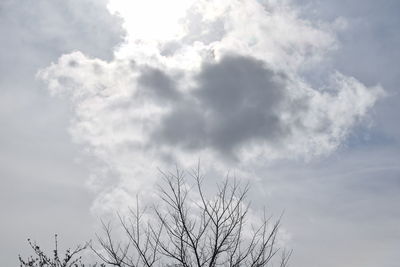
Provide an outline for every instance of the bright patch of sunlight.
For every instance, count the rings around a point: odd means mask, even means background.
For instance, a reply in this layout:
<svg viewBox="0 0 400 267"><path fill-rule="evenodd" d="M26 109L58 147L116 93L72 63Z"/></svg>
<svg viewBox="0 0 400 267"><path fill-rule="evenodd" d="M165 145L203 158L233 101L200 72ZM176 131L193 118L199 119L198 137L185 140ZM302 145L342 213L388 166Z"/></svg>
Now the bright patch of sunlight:
<svg viewBox="0 0 400 267"><path fill-rule="evenodd" d="M120 15L124 20L124 26L128 34L128 42L137 40L150 41L165 41L180 35L184 29L178 21L185 16L188 9L195 0L110 0L108 7L111 13Z"/></svg>

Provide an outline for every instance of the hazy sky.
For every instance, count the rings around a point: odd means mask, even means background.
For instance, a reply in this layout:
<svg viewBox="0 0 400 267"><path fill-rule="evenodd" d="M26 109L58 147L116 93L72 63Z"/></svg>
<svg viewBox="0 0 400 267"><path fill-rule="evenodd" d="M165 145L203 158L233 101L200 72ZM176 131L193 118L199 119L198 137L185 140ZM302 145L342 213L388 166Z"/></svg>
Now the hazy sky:
<svg viewBox="0 0 400 267"><path fill-rule="evenodd" d="M233 171L239 179L249 180L252 186L251 199L255 209L265 206L276 216L285 210L281 242L294 250L291 266L306 267L397 267L400 260L400 146L399 106L400 62L400 2L396 0L284 0L169 0L126 1L122 0L1 0L0 5L0 159L0 208L2 215L0 234L0 258L3 266L17 266L18 254L29 254L25 238L32 237L50 250L53 233L58 233L65 247L93 238L99 218L126 207L137 193L148 196L160 176L156 168L167 169L177 165L190 169L200 159L211 185L228 171Z"/></svg>

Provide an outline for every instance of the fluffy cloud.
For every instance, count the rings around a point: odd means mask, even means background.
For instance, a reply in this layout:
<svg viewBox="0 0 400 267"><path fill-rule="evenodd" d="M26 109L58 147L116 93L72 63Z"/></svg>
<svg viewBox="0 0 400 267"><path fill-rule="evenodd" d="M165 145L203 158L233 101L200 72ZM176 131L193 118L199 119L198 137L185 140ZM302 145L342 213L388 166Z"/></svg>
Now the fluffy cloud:
<svg viewBox="0 0 400 267"><path fill-rule="evenodd" d="M39 73L39 77L47 83L50 91L55 94L64 94L70 96L75 114L71 126L71 132L74 139L82 144L120 178L118 184L109 194L121 187L133 191L142 190L153 182L154 169L172 162L184 165L200 157L206 165L221 161L222 166L233 162L240 168L256 163L264 164L271 159L310 158L331 153L340 145L354 126L361 121L384 91L379 87L367 87L355 79L337 71L329 75L329 81L318 87L308 82L305 74L319 68L329 51L337 47L335 36L337 23L329 24L301 19L292 5L276 1L193 1L173 17L164 16L159 19L148 14L152 19L142 18L144 23L140 32L127 15L129 8L140 10L140 3L123 6L123 2L110 1L110 10L121 15L125 20L127 35L125 42L116 48L113 61L106 61L89 57L78 51L61 57L58 61ZM173 22L177 23L161 35L157 26L168 25ZM179 5L180 1L173 0L171 6ZM148 32L143 31L148 24Z"/></svg>

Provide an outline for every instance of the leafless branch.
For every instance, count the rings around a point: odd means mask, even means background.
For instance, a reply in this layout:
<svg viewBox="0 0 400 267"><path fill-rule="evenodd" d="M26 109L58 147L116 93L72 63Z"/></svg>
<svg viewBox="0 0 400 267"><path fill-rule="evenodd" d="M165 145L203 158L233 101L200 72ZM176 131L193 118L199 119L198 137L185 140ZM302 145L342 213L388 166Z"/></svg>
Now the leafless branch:
<svg viewBox="0 0 400 267"><path fill-rule="evenodd" d="M103 223L104 237L97 236L100 249L92 249L104 263L119 267L164 266L210 267L221 266L235 267L240 266L268 266L274 261L281 267L286 267L292 252L283 251L279 260L276 256L281 250L277 245L277 236L280 225L280 217L275 223L271 223L271 218L264 215L257 227L251 222L246 221L250 206L247 199L249 188L248 184L243 185L228 175L222 183L218 184L215 196L210 199L205 193L203 183L204 177L200 174L200 167L189 173L194 182L190 186L184 172L178 168L173 172L161 172L163 179L163 184L159 185L160 205L154 205L150 210L140 210L138 198L136 208L130 211L130 216L126 218L118 214L119 223L128 241L124 243L115 243L110 224ZM153 220L142 221L143 214L149 215Z"/></svg>

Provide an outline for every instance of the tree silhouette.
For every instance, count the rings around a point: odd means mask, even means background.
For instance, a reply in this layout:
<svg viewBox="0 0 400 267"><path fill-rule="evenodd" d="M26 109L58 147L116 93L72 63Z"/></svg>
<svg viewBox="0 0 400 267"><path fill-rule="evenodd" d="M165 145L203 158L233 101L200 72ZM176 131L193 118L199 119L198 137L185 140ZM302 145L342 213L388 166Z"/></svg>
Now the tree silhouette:
<svg viewBox="0 0 400 267"><path fill-rule="evenodd" d="M43 249L35 242L29 239L28 240L29 245L34 250L34 255L31 256L24 260L20 255L19 257L20 267L26 267L30 266L35 267L97 267L105 267L104 264L97 265L97 264L90 265L86 265L81 262L82 258L80 254L88 247L88 244L82 245L78 245L74 250L68 249L66 251L63 255L60 255L58 244L58 238L56 233L54 244L55 242L55 247L51 256L45 253Z"/></svg>
<svg viewBox="0 0 400 267"><path fill-rule="evenodd" d="M247 220L250 206L247 202L248 184L243 186L235 179L227 177L224 182L218 185L214 198L207 198L203 188L203 177L198 168L190 173L195 183L189 184L183 171L178 169L174 172L162 172L163 182L159 187L160 203L149 208L141 209L137 200L136 209L130 209L129 217L118 214L119 222L125 241L118 241L113 232L111 224L102 222L103 235L97 235L97 246L90 246L96 255L105 263L114 266L122 267L179 266L185 267L222 266L236 267L243 266L268 266L273 263L277 266L283 267L287 266L291 253L277 247L277 236L280 224L280 219L273 223L264 215L257 227ZM277 253L281 252L278 258Z"/></svg>
<svg viewBox="0 0 400 267"><path fill-rule="evenodd" d="M158 188L159 203L150 207L140 208L138 197L135 208L131 209L128 216L123 216L118 213L120 235L114 235L112 225L101 220L103 233L97 236L97 242L77 246L74 250L69 249L61 256L59 252L57 235L55 235L55 248L49 257L36 243L28 239L28 243L35 253L25 260L19 255L20 267L47 267L103 267L107 266L128 267L172 266L179 267L213 267L217 266L236 267L261 267L272 266L286 267L292 252L280 248L277 244L277 237L280 225L280 217L276 222L271 222L271 217L266 217L264 213L258 224L249 220L250 205L247 199L249 188L248 184L244 185L228 176L224 181L216 186L216 193L212 198L208 197L204 189L203 182L204 178L199 167L189 173L194 182L189 183L184 172L177 168L175 172L161 172L163 181ZM82 252L89 247L103 263L90 265L82 263Z"/></svg>

